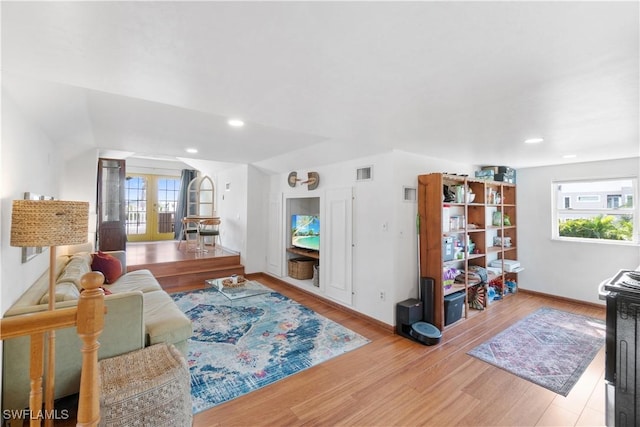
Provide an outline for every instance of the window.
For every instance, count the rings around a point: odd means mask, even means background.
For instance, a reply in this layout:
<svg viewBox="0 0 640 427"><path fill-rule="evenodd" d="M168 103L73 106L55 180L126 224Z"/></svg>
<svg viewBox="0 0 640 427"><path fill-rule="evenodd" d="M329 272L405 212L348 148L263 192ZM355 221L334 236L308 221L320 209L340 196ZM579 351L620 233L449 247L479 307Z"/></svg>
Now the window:
<svg viewBox="0 0 640 427"><path fill-rule="evenodd" d="M129 241L147 241L173 238L175 213L180 187L180 177L174 177L154 175L130 174L126 177L125 188L126 218L126 233Z"/></svg>
<svg viewBox="0 0 640 427"><path fill-rule="evenodd" d="M619 195L607 195L607 208L611 209L615 209L620 207L621 205L622 195L618 194Z"/></svg>
<svg viewBox="0 0 640 427"><path fill-rule="evenodd" d="M578 195L577 198L578 202L583 203L599 203L600 201L600 196L598 195Z"/></svg>
<svg viewBox="0 0 640 427"><path fill-rule="evenodd" d="M617 179L570 181L557 181L553 183L554 199L554 223L553 238L561 240L573 240L628 243L638 243L639 218L638 207L632 202L637 199L637 178L619 178ZM576 200L575 206L571 204L571 200Z"/></svg>

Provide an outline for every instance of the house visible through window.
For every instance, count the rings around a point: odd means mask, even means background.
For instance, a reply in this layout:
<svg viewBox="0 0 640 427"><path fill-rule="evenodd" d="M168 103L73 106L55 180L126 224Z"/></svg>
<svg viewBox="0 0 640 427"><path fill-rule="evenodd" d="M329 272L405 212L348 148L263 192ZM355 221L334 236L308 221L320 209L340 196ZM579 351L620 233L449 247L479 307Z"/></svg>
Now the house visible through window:
<svg viewBox="0 0 640 427"><path fill-rule="evenodd" d="M598 195L577 195L577 201L581 203L599 203L600 201L600 196Z"/></svg>
<svg viewBox="0 0 640 427"><path fill-rule="evenodd" d="M637 178L619 178L615 179L574 181L557 181L553 183L554 198L555 204L553 238L561 240L606 241L610 242L615 241L621 242L638 243L639 218L638 207L633 203L637 198Z"/></svg>
<svg viewBox="0 0 640 427"><path fill-rule="evenodd" d="M615 209L620 207L621 205L622 195L618 194L616 195L607 195L607 208L611 209Z"/></svg>

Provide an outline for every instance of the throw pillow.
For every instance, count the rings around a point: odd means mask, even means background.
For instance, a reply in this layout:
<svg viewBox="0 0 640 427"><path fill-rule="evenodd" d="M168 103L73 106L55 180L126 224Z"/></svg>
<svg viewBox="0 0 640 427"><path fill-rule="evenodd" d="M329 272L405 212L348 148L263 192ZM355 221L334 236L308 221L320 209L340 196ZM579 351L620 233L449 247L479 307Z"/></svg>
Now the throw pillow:
<svg viewBox="0 0 640 427"><path fill-rule="evenodd" d="M71 257L68 262L64 267L62 272L59 275L55 284L59 284L72 281L79 290L81 287L81 279L83 275L91 270L91 255L87 253L85 254L77 254Z"/></svg>
<svg viewBox="0 0 640 427"><path fill-rule="evenodd" d="M111 255L99 251L93 255L93 260L91 266L92 270L101 272L105 278L105 283L110 284L115 282L122 274L122 265L119 259Z"/></svg>
<svg viewBox="0 0 640 427"><path fill-rule="evenodd" d="M79 292L77 288L74 283L70 282L65 282L67 283L62 283L55 286L55 302L59 302L73 300L77 300L79 297ZM49 300L49 292L46 292L42 297L39 304L48 304Z"/></svg>

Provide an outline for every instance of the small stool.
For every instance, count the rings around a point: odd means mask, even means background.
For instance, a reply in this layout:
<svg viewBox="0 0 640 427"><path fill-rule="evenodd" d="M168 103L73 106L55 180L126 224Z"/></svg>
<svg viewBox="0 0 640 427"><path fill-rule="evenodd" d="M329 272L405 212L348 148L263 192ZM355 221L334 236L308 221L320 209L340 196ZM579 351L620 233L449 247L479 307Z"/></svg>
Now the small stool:
<svg viewBox="0 0 640 427"><path fill-rule="evenodd" d="M189 370L183 355L172 345L161 343L125 354L99 361L100 385L100 426L191 426L193 422Z"/></svg>

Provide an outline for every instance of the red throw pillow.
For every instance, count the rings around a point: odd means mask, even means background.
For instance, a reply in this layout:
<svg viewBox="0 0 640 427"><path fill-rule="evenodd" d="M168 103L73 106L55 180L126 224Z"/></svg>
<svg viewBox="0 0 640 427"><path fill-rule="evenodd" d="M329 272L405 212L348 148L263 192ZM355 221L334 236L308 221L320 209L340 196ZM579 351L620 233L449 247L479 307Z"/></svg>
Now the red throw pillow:
<svg viewBox="0 0 640 427"><path fill-rule="evenodd" d="M122 265L119 259L111 255L99 251L93 255L92 265L91 266L92 270L101 272L105 278L105 283L110 284L115 282L122 274Z"/></svg>

